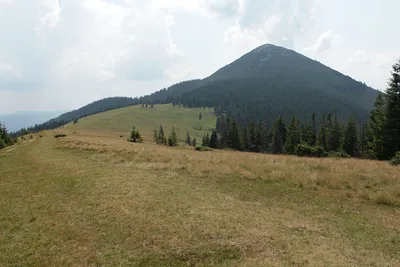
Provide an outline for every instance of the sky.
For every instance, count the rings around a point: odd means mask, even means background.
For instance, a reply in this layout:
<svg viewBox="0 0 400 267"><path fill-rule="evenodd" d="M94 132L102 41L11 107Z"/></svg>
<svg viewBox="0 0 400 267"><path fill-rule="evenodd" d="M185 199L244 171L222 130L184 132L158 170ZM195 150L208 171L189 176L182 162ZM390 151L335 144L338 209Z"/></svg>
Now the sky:
<svg viewBox="0 0 400 267"><path fill-rule="evenodd" d="M0 0L0 113L9 113L17 111L72 110L99 99L112 96L142 96L184 80L206 77L218 69L260 45L269 43L286 47L310 57L376 89L385 90L392 66L400 56L400 36L398 32L399 0L374 1L370 0L153 0Z"/></svg>

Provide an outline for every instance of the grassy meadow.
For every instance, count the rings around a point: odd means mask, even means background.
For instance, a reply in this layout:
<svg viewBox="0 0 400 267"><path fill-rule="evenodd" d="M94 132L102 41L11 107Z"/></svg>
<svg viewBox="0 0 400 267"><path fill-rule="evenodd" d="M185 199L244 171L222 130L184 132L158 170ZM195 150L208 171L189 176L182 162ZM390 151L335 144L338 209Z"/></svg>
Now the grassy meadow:
<svg viewBox="0 0 400 267"><path fill-rule="evenodd" d="M133 125L137 127L146 141L153 141L154 129L159 130L160 124L162 124L166 135L168 136L174 126L176 131L179 141L184 143L188 132L190 133L192 139L195 136L199 144L206 133L210 133L212 129L215 129L216 123L216 117L212 109L175 107L170 104L165 104L161 105L154 105L154 109L149 106L146 108L139 105L122 108L97 114L80 119L77 124L70 124L65 127L72 130L97 131L112 133L116 135L122 135L127 138ZM201 112L203 116L202 120L199 120L199 113Z"/></svg>
<svg viewBox="0 0 400 267"><path fill-rule="evenodd" d="M348 159L314 159L225 151L198 152L188 147L171 148L147 143L139 144L129 143L123 138L116 137L114 132L80 131L77 127L83 127L85 118L76 125L56 131L42 132L0 151L0 266L400 266L400 169L383 162ZM53 138L57 132L68 134L65 138Z"/></svg>

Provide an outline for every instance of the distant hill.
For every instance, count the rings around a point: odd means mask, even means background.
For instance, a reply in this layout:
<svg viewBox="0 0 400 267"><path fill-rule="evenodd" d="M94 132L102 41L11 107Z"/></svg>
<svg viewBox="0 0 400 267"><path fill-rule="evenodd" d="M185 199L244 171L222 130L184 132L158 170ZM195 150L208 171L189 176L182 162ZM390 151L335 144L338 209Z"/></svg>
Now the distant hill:
<svg viewBox="0 0 400 267"><path fill-rule="evenodd" d="M293 115L299 116L302 121L308 120L314 111L319 117L323 113L335 113L341 121L345 121L353 114L359 123L367 121L369 113L372 108L378 92L370 87L303 55L296 52L282 47L266 44L253 50L231 63L223 67L208 77L202 80L185 81L140 98L118 97L104 99L94 102L79 109L64 114L50 121L30 130L40 130L54 127L81 117L127 106L145 103L176 103L180 103L190 107L215 107L215 112L227 114L242 123L261 120L270 122L278 116L284 116L286 121L290 120Z"/></svg>

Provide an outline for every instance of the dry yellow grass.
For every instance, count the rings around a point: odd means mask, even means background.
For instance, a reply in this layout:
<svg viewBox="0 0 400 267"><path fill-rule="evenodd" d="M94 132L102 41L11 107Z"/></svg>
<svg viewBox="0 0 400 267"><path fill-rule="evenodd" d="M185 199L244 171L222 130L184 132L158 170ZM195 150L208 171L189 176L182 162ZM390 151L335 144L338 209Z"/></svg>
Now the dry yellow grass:
<svg viewBox="0 0 400 267"><path fill-rule="evenodd" d="M171 148L149 144L133 144L112 135L88 132L67 132L67 138L53 139L54 132L47 132L43 138L36 136L34 140L0 152L0 265L69 266L268 266L400 266L400 232L398 228L400 221L400 184L399 169L384 162L340 159L313 159L224 151L198 152L188 148Z"/></svg>

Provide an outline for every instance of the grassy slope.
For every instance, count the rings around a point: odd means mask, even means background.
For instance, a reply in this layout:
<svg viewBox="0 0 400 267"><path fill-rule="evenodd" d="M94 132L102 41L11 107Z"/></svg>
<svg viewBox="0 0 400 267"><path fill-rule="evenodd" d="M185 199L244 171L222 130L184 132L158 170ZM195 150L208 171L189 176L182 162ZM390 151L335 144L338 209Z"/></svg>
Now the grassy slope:
<svg viewBox="0 0 400 267"><path fill-rule="evenodd" d="M68 129L76 130L103 131L114 132L128 137L130 131L133 125L137 127L146 140L152 140L155 127L158 129L161 123L166 134L170 133L174 126L178 137L183 143L186 139L186 135L188 131L193 139L194 136L199 143L206 132L210 132L215 126L216 118L212 111L199 108L194 109L173 107L170 103L165 105L155 105L153 109L149 108L142 108L140 105L113 110L80 119L78 123L74 125L68 125ZM203 120L199 120L199 114L201 111L203 115Z"/></svg>
<svg viewBox="0 0 400 267"><path fill-rule="evenodd" d="M133 144L107 133L68 132L68 138L54 139L51 131L0 152L0 266L191 266L195 265L244 266L400 266L400 208L400 193L399 169L384 162L330 159L307 159L285 156L276 156L225 151L197 152L187 148L171 148L149 144Z"/></svg>

